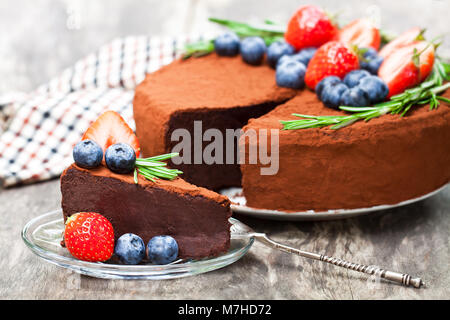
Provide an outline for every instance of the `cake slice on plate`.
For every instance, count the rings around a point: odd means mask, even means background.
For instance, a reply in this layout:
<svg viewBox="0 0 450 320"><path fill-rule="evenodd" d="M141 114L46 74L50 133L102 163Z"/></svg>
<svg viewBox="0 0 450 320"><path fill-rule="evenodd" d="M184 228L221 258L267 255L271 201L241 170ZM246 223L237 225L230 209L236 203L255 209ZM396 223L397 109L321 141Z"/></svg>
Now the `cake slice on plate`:
<svg viewBox="0 0 450 320"><path fill-rule="evenodd" d="M171 154L149 160L136 158L139 154L139 141L120 115L108 110L96 120L86 132L82 140L74 149L75 162L64 171L61 177L62 207L65 222L71 215L81 212L94 212L102 215L110 221L114 230L115 240L128 232L138 236L146 243L155 236L172 236L178 244L178 258L200 258L216 256L227 251L230 245L230 226L229 219L231 215L230 202L226 197L209 190L190 184L178 177L179 170L166 168L163 160L170 158Z"/></svg>
<svg viewBox="0 0 450 320"><path fill-rule="evenodd" d="M61 178L62 206L65 221L73 213L90 211L102 214L112 223L116 239L126 233L133 233L139 236L147 243L153 236L164 235L169 235L176 239L179 246L179 258L200 258L218 255L228 250L230 242L230 226L228 219L231 215L229 200L225 197L209 190L192 185L179 178L168 180L159 179L154 182L148 180L139 175L136 185L132 174L116 174L104 166L93 169L85 169L73 164L65 170Z"/></svg>

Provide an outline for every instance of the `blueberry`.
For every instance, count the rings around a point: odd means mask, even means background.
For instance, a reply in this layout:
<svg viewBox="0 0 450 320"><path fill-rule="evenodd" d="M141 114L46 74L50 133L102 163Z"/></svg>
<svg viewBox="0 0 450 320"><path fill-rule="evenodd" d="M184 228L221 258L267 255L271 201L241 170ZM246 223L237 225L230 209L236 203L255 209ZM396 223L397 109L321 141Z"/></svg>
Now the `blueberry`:
<svg viewBox="0 0 450 320"><path fill-rule="evenodd" d="M81 167L86 168L94 168L100 165L103 158L103 152L101 147L95 142L87 139L77 143L73 150L73 157L76 164Z"/></svg>
<svg viewBox="0 0 450 320"><path fill-rule="evenodd" d="M367 59L368 61L370 58L374 58L378 56L378 53L374 48L370 47L368 48L361 48L366 51L363 53L363 57Z"/></svg>
<svg viewBox="0 0 450 320"><path fill-rule="evenodd" d="M227 32L217 37L214 42L214 47L217 54L221 56L234 56L238 54L239 53L240 41L239 37L236 34L232 32Z"/></svg>
<svg viewBox="0 0 450 320"><path fill-rule="evenodd" d="M321 96L322 101L325 105L326 106L330 108L337 109L340 105L341 98L344 93L350 89L344 84L342 83L333 83L324 87L322 91Z"/></svg>
<svg viewBox="0 0 450 320"><path fill-rule="evenodd" d="M288 55L292 55L295 51L293 47L289 44L285 42L281 41L276 41L271 44L267 49L267 59L270 66L274 68L277 64L278 60L283 56Z"/></svg>
<svg viewBox="0 0 450 320"><path fill-rule="evenodd" d="M376 76L370 76L362 79L359 83L358 87L367 93L371 105L383 101L388 96L389 90L387 86L383 80Z"/></svg>
<svg viewBox="0 0 450 320"><path fill-rule="evenodd" d="M361 107L370 105L370 102L367 93L358 87L353 87L343 93L341 97L340 105L347 106L357 107Z"/></svg>
<svg viewBox="0 0 450 320"><path fill-rule="evenodd" d="M134 168L136 157L134 150L130 145L123 143L118 143L113 145L112 145L106 150L105 155L105 159L107 167L112 171L118 173L127 173L131 172Z"/></svg>
<svg viewBox="0 0 450 320"><path fill-rule="evenodd" d="M364 50L366 50L363 55L363 59L360 62L360 68L368 71L372 74L376 75L380 66L383 61L383 57L378 56L378 54L376 50L372 48L364 48Z"/></svg>
<svg viewBox="0 0 450 320"><path fill-rule="evenodd" d="M378 71L381 65L384 60L384 58L380 56L378 56L372 59L367 62L361 62L360 64L361 68L362 68L370 72L371 74L376 75L378 74Z"/></svg>
<svg viewBox="0 0 450 320"><path fill-rule="evenodd" d="M306 71L305 65L299 62L295 61L289 61L278 66L276 70L276 82L278 86L283 87L295 89L300 89L304 87L304 78Z"/></svg>
<svg viewBox="0 0 450 320"><path fill-rule="evenodd" d="M265 43L263 39L259 37L249 37L242 40L240 49L242 57L245 62L249 64L256 65L260 64L263 60L266 49Z"/></svg>
<svg viewBox="0 0 450 320"><path fill-rule="evenodd" d="M178 245L176 241L173 237L165 235L166 236L156 236L152 238L149 242L147 246L148 254L149 259L152 263L160 265L164 264L168 264L176 260L178 253Z"/></svg>
<svg viewBox="0 0 450 320"><path fill-rule="evenodd" d="M320 81L316 86L315 91L320 100L321 98L321 94L325 86L329 86L327 85L342 83L341 79L339 77L335 76L328 76Z"/></svg>
<svg viewBox="0 0 450 320"><path fill-rule="evenodd" d="M297 54L300 60L307 66L314 55L316 53L317 49L312 47L310 47L302 50Z"/></svg>
<svg viewBox="0 0 450 320"><path fill-rule="evenodd" d="M344 79L344 83L350 88L352 88L358 85L361 79L363 78L371 75L368 71L364 70L353 70L346 75Z"/></svg>
<svg viewBox="0 0 450 320"><path fill-rule="evenodd" d="M316 48L306 48L295 54L291 55L285 55L281 57L278 61L277 66L285 62L286 62L294 60L303 63L306 67L309 63L309 62L316 51Z"/></svg>
<svg viewBox="0 0 450 320"><path fill-rule="evenodd" d="M296 58L297 56L297 54L293 54L295 55L285 55L281 56L277 62L276 68L277 66L277 69L280 65L288 62L295 61L301 62Z"/></svg>
<svg viewBox="0 0 450 320"><path fill-rule="evenodd" d="M115 247L115 253L123 263L131 265L135 265L141 262L145 257L145 244L143 240L138 236L134 234L130 233L126 233L121 236L117 241Z"/></svg>

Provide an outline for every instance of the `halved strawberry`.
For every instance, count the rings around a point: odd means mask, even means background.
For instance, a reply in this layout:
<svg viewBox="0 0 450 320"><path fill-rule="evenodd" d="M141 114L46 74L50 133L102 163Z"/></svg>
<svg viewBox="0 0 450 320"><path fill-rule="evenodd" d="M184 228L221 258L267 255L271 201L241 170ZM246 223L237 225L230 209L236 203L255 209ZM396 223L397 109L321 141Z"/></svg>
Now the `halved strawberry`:
<svg viewBox="0 0 450 320"><path fill-rule="evenodd" d="M371 47L378 51L381 41L381 39L379 31L373 24L370 20L366 19L358 19L348 24L339 31L336 39L348 45L355 45L359 48L367 48Z"/></svg>
<svg viewBox="0 0 450 320"><path fill-rule="evenodd" d="M89 127L83 136L82 140L91 139L101 146L104 153L109 146L118 143L127 143L134 149L137 157L140 155L140 147L139 142L135 134L122 117L116 111L106 111Z"/></svg>
<svg viewBox="0 0 450 320"><path fill-rule="evenodd" d="M414 42L419 40L423 40L423 39L422 35L424 30L423 30L418 27L414 27L403 33L399 36L385 45L379 52L379 55L385 58L395 51L397 49L408 45Z"/></svg>
<svg viewBox="0 0 450 320"><path fill-rule="evenodd" d="M359 63L358 56L346 45L337 41L330 41L320 47L316 52L310 61L305 76L305 82L308 87L315 90L316 85L323 79L328 76L336 76L343 78L349 72L359 68Z"/></svg>
<svg viewBox="0 0 450 320"><path fill-rule="evenodd" d="M398 48L385 58L379 70L378 75L387 85L389 89L389 93L388 97L401 93L405 90L414 86L417 85L428 77L432 70L435 58L434 45L425 41L417 41L405 46Z"/></svg>
<svg viewBox="0 0 450 320"><path fill-rule="evenodd" d="M288 24L286 33L285 34L285 40L297 50L300 50L307 47L318 47L327 42L333 39L337 32L337 28L325 12L319 7L312 5L306 5L300 7L291 18Z"/></svg>

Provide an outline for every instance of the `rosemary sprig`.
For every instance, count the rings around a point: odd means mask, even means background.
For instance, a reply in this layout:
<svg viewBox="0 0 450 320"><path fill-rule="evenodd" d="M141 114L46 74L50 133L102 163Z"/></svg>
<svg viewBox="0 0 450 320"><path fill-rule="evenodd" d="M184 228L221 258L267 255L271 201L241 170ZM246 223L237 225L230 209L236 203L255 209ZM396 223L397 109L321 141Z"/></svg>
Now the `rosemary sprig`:
<svg viewBox="0 0 450 320"><path fill-rule="evenodd" d="M135 165L134 176L134 182L138 185L138 174L142 175L142 176L151 181L155 182L155 179L161 179L172 180L178 176L178 174L182 174L183 172L179 170L166 168L167 163L161 161L167 160L179 155L178 153L172 153L146 158L140 158L136 159Z"/></svg>
<svg viewBox="0 0 450 320"><path fill-rule="evenodd" d="M283 27L269 20L264 21L264 24L258 25L249 24L235 21L215 18L209 18L209 21L222 25L234 32L240 37L243 38L253 36L258 36L264 39L267 46L274 42L283 38L285 30ZM214 51L214 40L201 40L197 42L188 44L184 48L183 60L191 57L198 57L206 55Z"/></svg>
<svg viewBox="0 0 450 320"><path fill-rule="evenodd" d="M450 88L450 83L443 83L450 80L450 65L444 63L436 59L431 75L423 82L419 86L406 90L402 93L391 97L389 101L366 107L360 107L340 106L339 109L352 113L349 115L327 116L317 116L298 114L291 114L302 119L296 120L280 121L283 126L283 130L291 130L311 128L318 128L330 126L331 129L339 129L350 125L359 120L369 121L371 119L382 116L386 114L391 114L403 116L415 105L430 104L430 110L436 109L442 101L449 103L450 99L437 95Z"/></svg>

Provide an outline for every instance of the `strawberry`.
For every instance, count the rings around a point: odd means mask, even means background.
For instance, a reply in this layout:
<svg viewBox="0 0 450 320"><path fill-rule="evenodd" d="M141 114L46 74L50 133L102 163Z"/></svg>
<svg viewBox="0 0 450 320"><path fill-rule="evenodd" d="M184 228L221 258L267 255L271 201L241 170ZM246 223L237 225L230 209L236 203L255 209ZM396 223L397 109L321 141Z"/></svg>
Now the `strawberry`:
<svg viewBox="0 0 450 320"><path fill-rule="evenodd" d="M330 41L319 48L313 57L309 62L305 77L305 83L309 88L314 89L321 80L328 76L337 76L342 79L349 72L359 68L359 62L358 57L349 47L342 43L337 41Z"/></svg>
<svg viewBox="0 0 450 320"><path fill-rule="evenodd" d="M418 27L414 27L403 33L399 36L393 40L388 43L380 50L379 55L385 58L388 56L397 49L408 45L414 42L419 40L423 40L423 30Z"/></svg>
<svg viewBox="0 0 450 320"><path fill-rule="evenodd" d="M417 85L428 77L432 70L435 56L433 44L425 41L417 41L405 46L398 48L385 58L379 69L378 75L387 85L389 89L389 93L388 97L401 93L405 90L414 86Z"/></svg>
<svg viewBox="0 0 450 320"><path fill-rule="evenodd" d="M114 251L114 232L111 223L103 216L97 213L91 212L79 212L68 217L65 225L64 238L65 244L70 253L76 258L80 260L94 262L109 260Z"/></svg>
<svg viewBox="0 0 450 320"><path fill-rule="evenodd" d="M291 18L288 24L286 33L285 34L285 40L297 50L308 47L318 47L334 38L337 32L337 27L333 24L331 20L323 10L316 6L310 5L304 5L306 6L301 6Z"/></svg>
<svg viewBox="0 0 450 320"><path fill-rule="evenodd" d="M381 39L379 31L372 23L369 19L357 19L347 25L338 32L336 39L348 45L354 45L360 48L367 48L371 47L378 51L381 41Z"/></svg>
<svg viewBox="0 0 450 320"><path fill-rule="evenodd" d="M135 134L122 117L116 111L106 111L89 127L83 136L82 140L90 139L94 141L102 147L104 153L109 146L118 143L127 143L134 149L137 157L140 155L140 147L139 142Z"/></svg>

